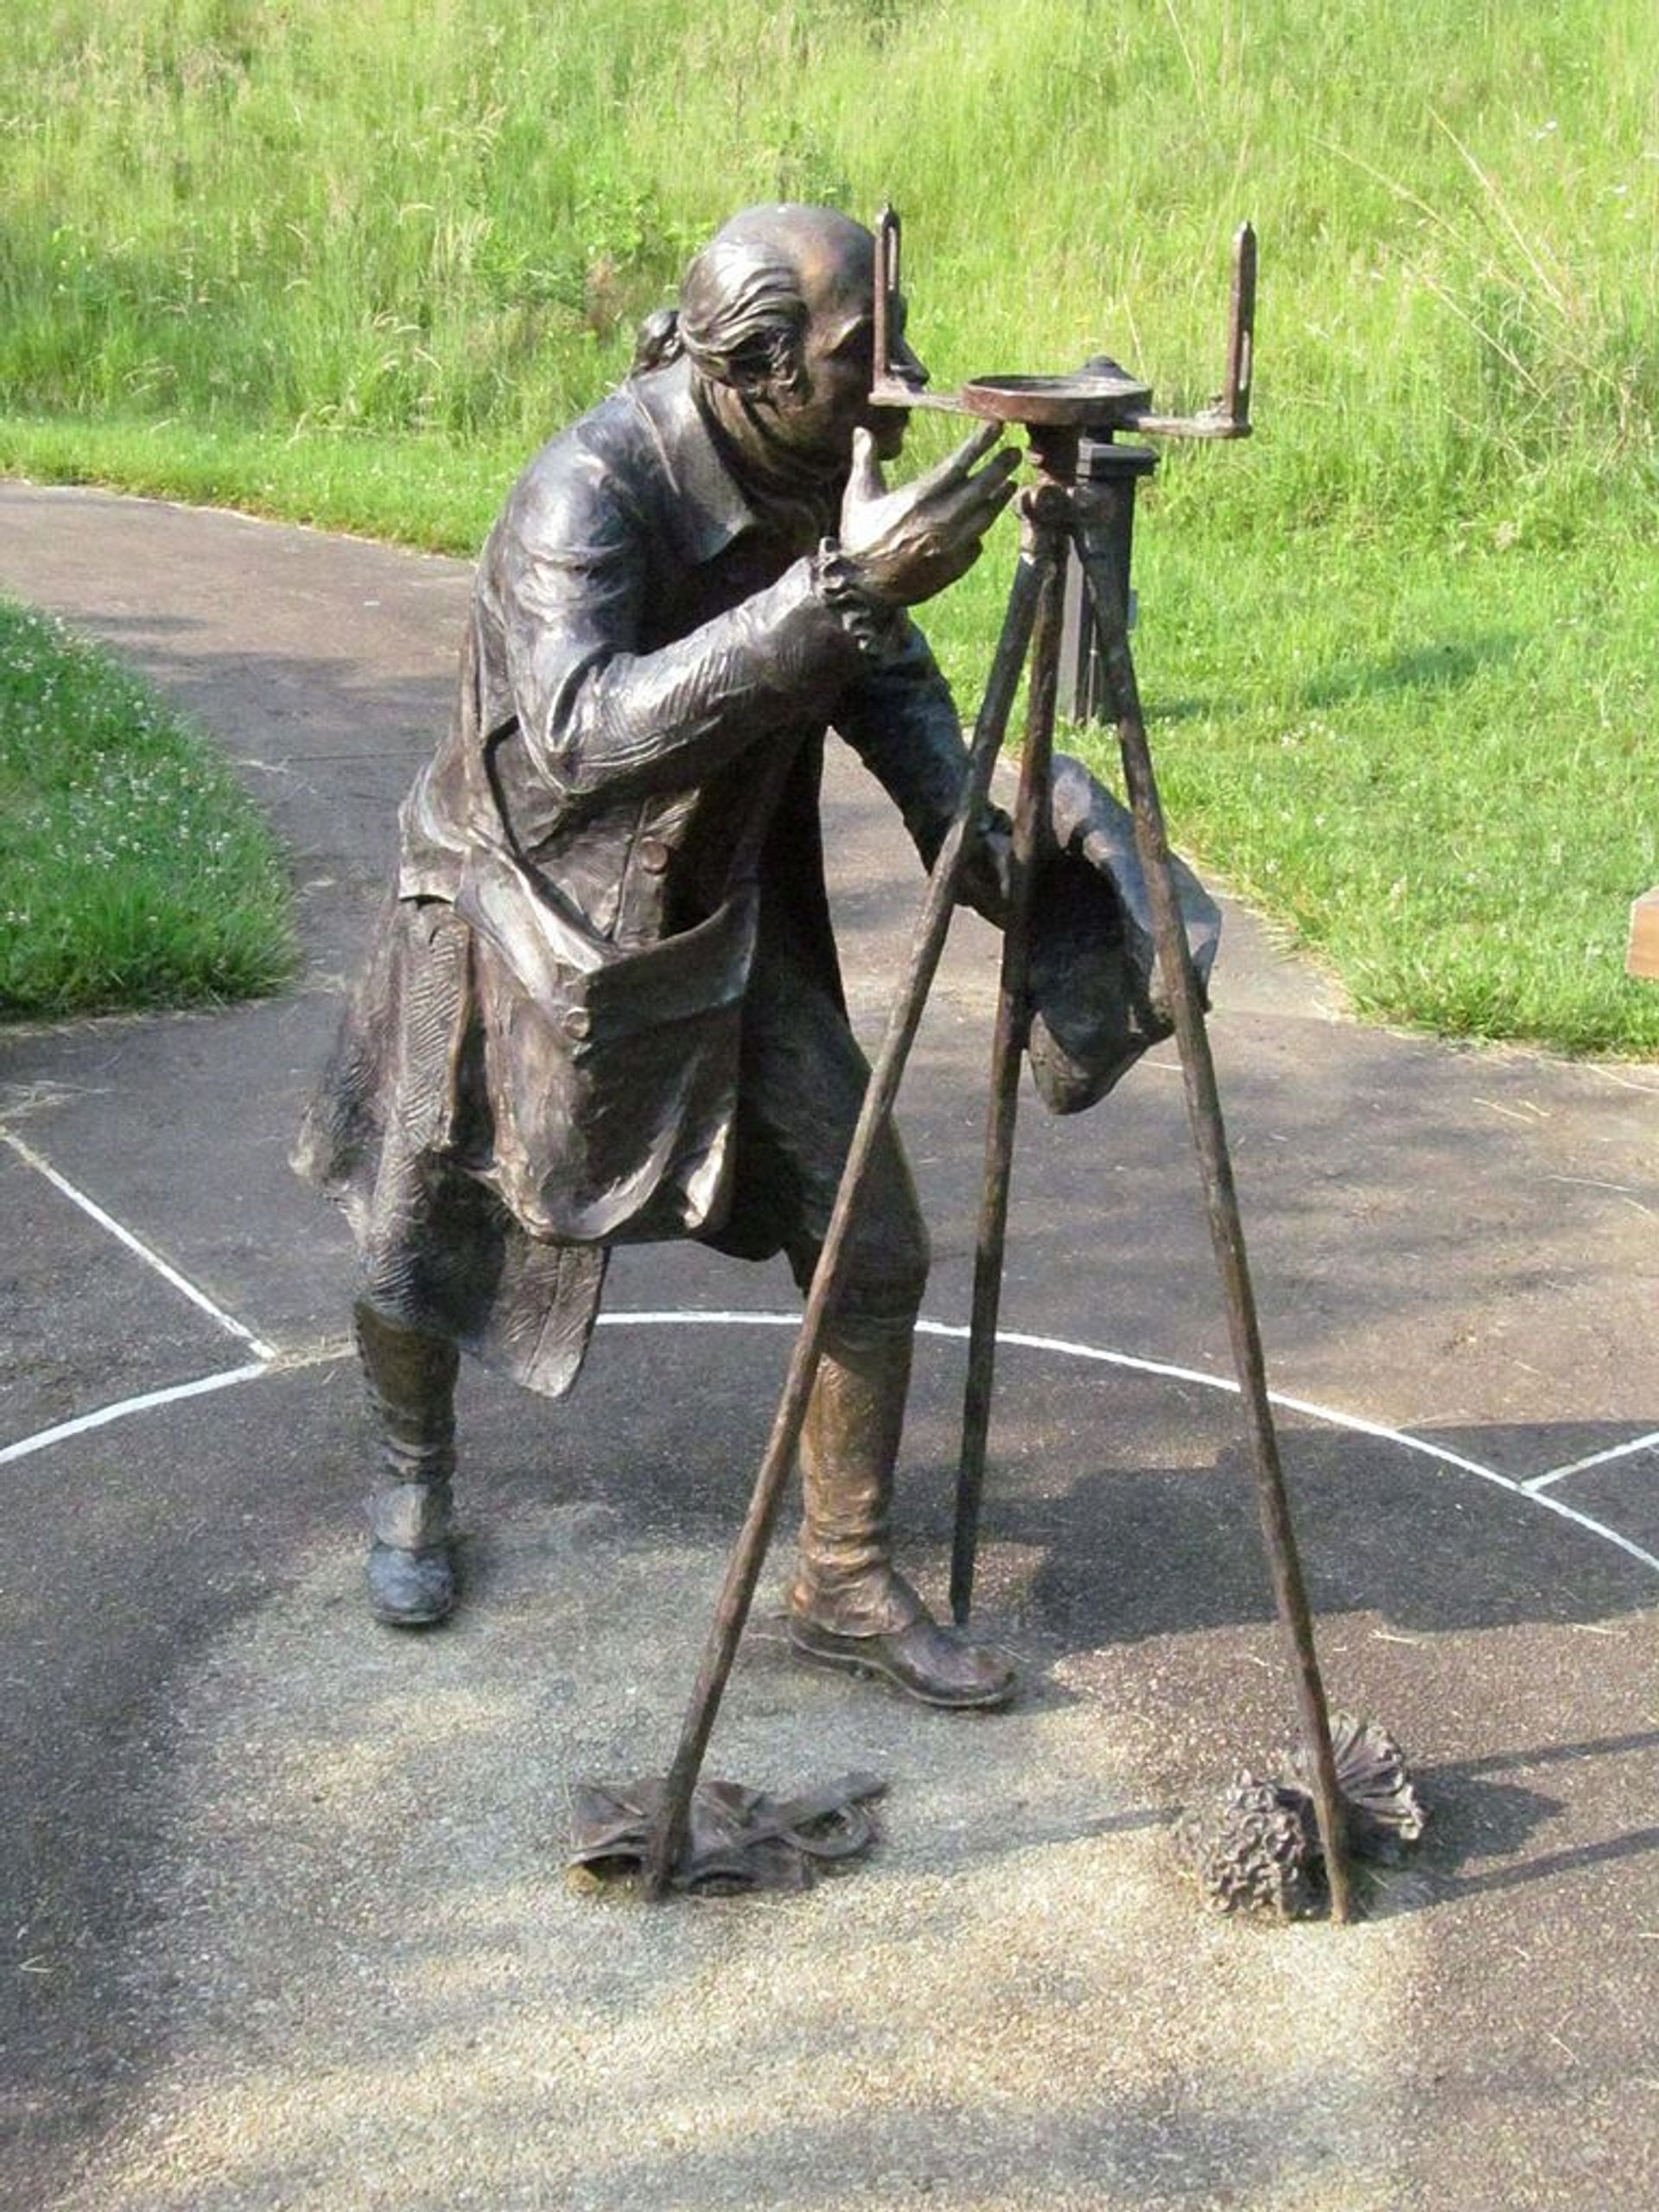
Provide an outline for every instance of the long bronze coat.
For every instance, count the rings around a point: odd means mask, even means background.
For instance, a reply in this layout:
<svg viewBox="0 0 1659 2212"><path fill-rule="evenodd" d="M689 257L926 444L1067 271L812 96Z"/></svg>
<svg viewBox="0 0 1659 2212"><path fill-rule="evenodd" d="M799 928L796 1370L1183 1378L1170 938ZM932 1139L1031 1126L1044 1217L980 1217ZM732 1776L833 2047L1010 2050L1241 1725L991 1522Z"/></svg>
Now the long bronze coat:
<svg viewBox="0 0 1659 2212"><path fill-rule="evenodd" d="M575 1378L596 1312L607 1245L624 1239L718 1233L747 1251L778 1249L775 1234L742 1234L744 1196L729 1173L745 984L756 951L781 948L842 1003L823 880L817 805L823 734L831 723L892 793L925 860L936 851L959 794L966 753L950 696L920 633L904 619L874 638L819 543L840 488L827 486L823 506L746 479L680 362L632 380L541 451L516 484L480 556L450 732L404 804L398 879L302 1135L296 1164L345 1204L362 1253L365 1295L391 1318L454 1340L523 1382L556 1395Z"/></svg>

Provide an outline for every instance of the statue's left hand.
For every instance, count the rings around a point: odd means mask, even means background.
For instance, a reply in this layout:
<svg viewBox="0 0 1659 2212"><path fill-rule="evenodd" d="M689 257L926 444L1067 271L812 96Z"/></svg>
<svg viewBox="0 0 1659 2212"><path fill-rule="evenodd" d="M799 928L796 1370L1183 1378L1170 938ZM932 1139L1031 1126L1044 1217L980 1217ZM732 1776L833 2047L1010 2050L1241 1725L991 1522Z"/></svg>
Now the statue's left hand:
<svg viewBox="0 0 1659 2212"><path fill-rule="evenodd" d="M1005 448L976 468L1001 435L1001 426L989 423L977 430L943 461L915 481L887 490L872 436L865 429L855 431L853 464L842 505L839 541L861 590L889 605L912 605L930 598L959 578L977 557L984 533L1014 495L1013 477L1020 462L1017 448Z"/></svg>
<svg viewBox="0 0 1659 2212"><path fill-rule="evenodd" d="M982 811L980 830L964 860L957 887L957 902L968 906L998 929L1007 927L1010 912L1013 831L1010 819L1001 808L988 803Z"/></svg>

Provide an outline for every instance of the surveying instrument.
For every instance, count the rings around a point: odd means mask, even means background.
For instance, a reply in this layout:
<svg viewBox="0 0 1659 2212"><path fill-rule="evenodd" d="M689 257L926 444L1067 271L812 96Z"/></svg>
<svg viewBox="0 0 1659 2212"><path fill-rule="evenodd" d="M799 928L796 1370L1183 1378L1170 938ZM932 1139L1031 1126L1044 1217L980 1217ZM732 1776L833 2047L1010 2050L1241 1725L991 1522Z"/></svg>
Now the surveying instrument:
<svg viewBox="0 0 1659 2212"><path fill-rule="evenodd" d="M993 375L938 393L894 372L892 341L899 327L900 220L889 207L877 221L873 402L884 406L940 410L1020 428L1028 438L1032 479L1020 495L1021 542L955 819L933 866L905 976L871 1077L748 1510L733 1553L674 1761L658 1798L644 1857L645 1893L659 1898L672 1885L688 1837L692 1796L798 1442L829 1313L841 1284L851 1220L921 1018L1023 672L1030 672L995 1027L950 1580L951 1612L960 1625L970 1609L990 1410L1020 1062L1029 1021L1027 984L1034 875L1047 825L1052 753L1071 572L1075 639L1083 645L1084 682L1116 722L1166 1006L1173 1021L1251 1444L1260 1515L1278 1614L1289 1653L1333 1919L1352 1914L1336 1761L1268 1393L1256 1313L1198 976L1188 947L1128 643L1128 569L1136 490L1158 460L1151 448L1118 442L1121 434L1225 440L1249 435L1255 276L1255 238L1249 224L1235 238L1224 389L1210 407L1187 416L1155 413L1150 388L1104 358L1071 375Z"/></svg>

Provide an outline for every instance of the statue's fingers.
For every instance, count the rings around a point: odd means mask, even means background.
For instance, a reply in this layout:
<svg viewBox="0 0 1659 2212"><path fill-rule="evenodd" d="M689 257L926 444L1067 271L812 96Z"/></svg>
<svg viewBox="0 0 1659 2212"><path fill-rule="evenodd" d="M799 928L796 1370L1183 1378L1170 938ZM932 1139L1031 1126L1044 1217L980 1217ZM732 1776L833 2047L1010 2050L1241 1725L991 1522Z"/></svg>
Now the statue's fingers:
<svg viewBox="0 0 1659 2212"><path fill-rule="evenodd" d="M982 472L973 481L976 491L988 506L993 515L1001 512L1014 497L1018 487L1014 480L1020 463L1020 454L1011 450L1006 454L1007 467L992 467Z"/></svg>
<svg viewBox="0 0 1659 2212"><path fill-rule="evenodd" d="M1012 499L1017 487L1014 480L1020 464L1020 456L1015 449L1006 448L989 463L953 489L948 499L950 512L979 517L982 528Z"/></svg>
<svg viewBox="0 0 1659 2212"><path fill-rule="evenodd" d="M851 468L846 495L857 503L869 503L885 495L886 486L873 434L868 428L858 428L854 430Z"/></svg>
<svg viewBox="0 0 1659 2212"><path fill-rule="evenodd" d="M1016 448L1005 447L969 480L970 486L993 500L999 508L1012 496L1015 487L1014 481L1021 464L1021 454Z"/></svg>
<svg viewBox="0 0 1659 2212"><path fill-rule="evenodd" d="M1012 478L1020 459L1014 453L1007 469L987 468L958 487L944 511L950 527L982 533L1014 498L1017 487Z"/></svg>
<svg viewBox="0 0 1659 2212"><path fill-rule="evenodd" d="M976 466L1003 436L1002 426L992 421L982 424L950 454L918 480L916 489L925 494L950 489L966 480Z"/></svg>

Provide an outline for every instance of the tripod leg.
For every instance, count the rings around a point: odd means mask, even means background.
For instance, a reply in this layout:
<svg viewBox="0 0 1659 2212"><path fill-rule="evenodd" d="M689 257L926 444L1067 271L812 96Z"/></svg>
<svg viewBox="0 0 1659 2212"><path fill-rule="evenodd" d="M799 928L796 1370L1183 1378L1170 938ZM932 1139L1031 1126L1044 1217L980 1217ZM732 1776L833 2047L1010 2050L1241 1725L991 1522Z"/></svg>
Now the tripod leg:
<svg viewBox="0 0 1659 2212"><path fill-rule="evenodd" d="M1086 543L1080 530L1074 537L1087 575L1109 690L1118 718L1119 736L1138 849L1151 903L1160 972L1175 1020L1189 1117L1204 1181L1211 1234L1228 1312L1235 1364L1252 1433L1259 1513L1281 1624L1289 1648L1335 1921L1350 1920L1351 1909L1341 1811L1325 1694L1314 1647L1312 1619L1292 1522L1268 1397L1257 1316L1227 1141L1198 984L1174 888L1166 835L1126 632L1116 610L1122 605L1109 553Z"/></svg>
<svg viewBox="0 0 1659 2212"><path fill-rule="evenodd" d="M1033 557L1042 570L1042 589L1033 645L1027 729L1014 817L1008 914L1004 933L991 1067L981 1211L976 1241L969 1354L957 1489L950 1593L953 1618L959 1626L968 1620L972 1599L991 1405L1020 1063L1027 1027L1027 969L1034 869L1046 818L1058 669L1066 539L1062 531L1043 524L1034 533Z"/></svg>
<svg viewBox="0 0 1659 2212"><path fill-rule="evenodd" d="M644 1893L653 1899L666 1894L684 1846L692 1795L764 1561L780 1499L796 1452L830 1311L841 1286L850 1225L879 1134L888 1118L944 943L970 833L974 834L1006 729L1030 639L1043 580L1035 564L1022 550L975 734L957 813L934 864L906 974L869 1081L751 1502L731 1557L645 1863Z"/></svg>

